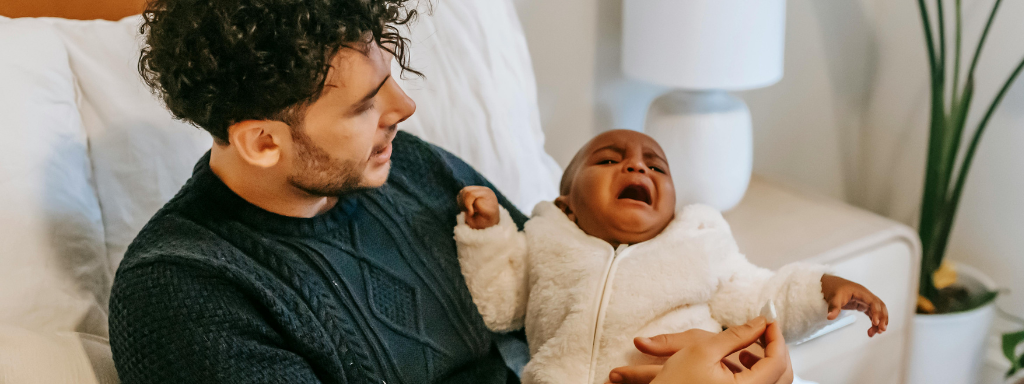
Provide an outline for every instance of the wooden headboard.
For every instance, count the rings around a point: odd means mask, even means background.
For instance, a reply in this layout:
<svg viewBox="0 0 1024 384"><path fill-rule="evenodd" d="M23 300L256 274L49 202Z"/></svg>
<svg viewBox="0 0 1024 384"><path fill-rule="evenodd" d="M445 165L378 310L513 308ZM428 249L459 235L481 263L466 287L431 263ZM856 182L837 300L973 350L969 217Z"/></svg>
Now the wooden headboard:
<svg viewBox="0 0 1024 384"><path fill-rule="evenodd" d="M146 0L0 0L0 15L8 17L56 17L74 19L98 19L117 20L127 16L141 13L145 6Z"/></svg>

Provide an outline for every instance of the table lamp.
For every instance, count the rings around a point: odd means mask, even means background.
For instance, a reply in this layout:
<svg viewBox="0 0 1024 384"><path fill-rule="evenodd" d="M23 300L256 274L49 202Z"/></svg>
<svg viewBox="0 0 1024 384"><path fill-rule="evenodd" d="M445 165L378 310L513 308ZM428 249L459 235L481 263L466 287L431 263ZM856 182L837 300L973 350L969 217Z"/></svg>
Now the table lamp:
<svg viewBox="0 0 1024 384"><path fill-rule="evenodd" d="M660 143L667 155L677 194L677 208L694 203L707 204L724 211L736 205L743 196L749 183L752 168L753 144L750 113L745 103L727 92L763 87L776 83L783 75L785 24L785 0L623 0L623 28L622 67L627 77L674 88L653 101L648 109L644 126L645 132Z"/></svg>

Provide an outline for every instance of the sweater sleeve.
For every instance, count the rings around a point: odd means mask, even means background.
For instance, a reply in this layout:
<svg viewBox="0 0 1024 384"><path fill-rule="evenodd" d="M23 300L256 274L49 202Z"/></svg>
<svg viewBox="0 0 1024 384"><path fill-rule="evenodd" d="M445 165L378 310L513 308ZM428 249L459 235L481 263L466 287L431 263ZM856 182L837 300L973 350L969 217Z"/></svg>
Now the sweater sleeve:
<svg viewBox="0 0 1024 384"><path fill-rule="evenodd" d="M320 383L313 369L305 359L287 348L287 343L275 330L255 305L232 285L211 273L193 267L169 263L149 263L120 271L113 288L110 304L110 341L115 365L122 383Z"/></svg>
<svg viewBox="0 0 1024 384"><path fill-rule="evenodd" d="M521 231L528 217L519 211L519 209L513 204L488 180L469 165L453 154L441 148L431 144L433 149L443 160L455 179L460 183L462 187L469 186L484 186L489 188L494 191L498 199L500 205L507 210L512 220Z"/></svg>
<svg viewBox="0 0 1024 384"><path fill-rule="evenodd" d="M738 252L734 252L721 261L722 265L718 289L710 301L711 312L716 321L725 326L734 326L742 324L750 319L759 315L762 308L769 299L773 300L778 311L778 320L782 326L784 337L788 340L797 340L821 328L826 323L827 305L822 294L820 279L827 270L826 266L803 263L795 263L787 265L774 272L754 265Z"/></svg>
<svg viewBox="0 0 1024 384"><path fill-rule="evenodd" d="M500 208L501 214L498 225L479 230L471 228L465 223L465 213L458 214L458 224L454 230L460 266L473 299L488 328L497 332L506 332L521 328L524 322L528 292L526 272L526 256L527 250L525 233L519 232L508 211L504 208Z"/></svg>

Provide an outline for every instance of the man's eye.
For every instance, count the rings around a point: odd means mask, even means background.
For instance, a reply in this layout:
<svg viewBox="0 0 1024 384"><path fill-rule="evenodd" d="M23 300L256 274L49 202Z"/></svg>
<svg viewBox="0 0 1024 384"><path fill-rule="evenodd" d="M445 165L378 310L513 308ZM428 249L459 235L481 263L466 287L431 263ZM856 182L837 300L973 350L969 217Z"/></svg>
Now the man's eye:
<svg viewBox="0 0 1024 384"><path fill-rule="evenodd" d="M357 114L361 114L371 110L375 107L375 103L371 101L358 109L356 112Z"/></svg>

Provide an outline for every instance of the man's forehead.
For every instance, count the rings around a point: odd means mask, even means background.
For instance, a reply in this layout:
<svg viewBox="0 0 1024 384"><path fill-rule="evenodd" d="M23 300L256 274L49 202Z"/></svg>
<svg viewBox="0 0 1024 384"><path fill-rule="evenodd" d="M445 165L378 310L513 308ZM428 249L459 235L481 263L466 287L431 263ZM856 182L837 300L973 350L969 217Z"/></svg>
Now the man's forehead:
<svg viewBox="0 0 1024 384"><path fill-rule="evenodd" d="M342 88L352 85L357 79L364 79L382 70L391 71L388 62L388 53L372 43L359 43L355 45L342 46L332 59L330 65L331 66L325 79L325 88ZM330 93L329 89L324 90Z"/></svg>

